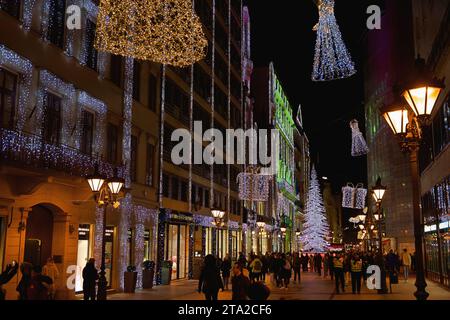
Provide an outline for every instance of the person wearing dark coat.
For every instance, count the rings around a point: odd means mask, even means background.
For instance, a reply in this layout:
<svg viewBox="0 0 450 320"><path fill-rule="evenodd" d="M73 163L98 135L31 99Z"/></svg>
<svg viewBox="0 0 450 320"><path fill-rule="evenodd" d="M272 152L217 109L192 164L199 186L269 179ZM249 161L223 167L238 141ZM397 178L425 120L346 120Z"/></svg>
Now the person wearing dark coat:
<svg viewBox="0 0 450 320"><path fill-rule="evenodd" d="M230 276L231 266L231 260L228 254L227 254L221 265L221 267L223 282L225 290L228 290L228 285Z"/></svg>
<svg viewBox="0 0 450 320"><path fill-rule="evenodd" d="M242 272L242 267L239 263L235 263L233 267L233 276L231 281L232 283L232 300L248 300L248 295L250 291L251 283L249 278L245 276Z"/></svg>
<svg viewBox="0 0 450 320"><path fill-rule="evenodd" d="M5 269L0 275L0 300L5 300L6 293L1 286L7 283L16 275L18 269L18 265L14 260L13 263L7 265Z"/></svg>
<svg viewBox="0 0 450 320"><path fill-rule="evenodd" d="M97 269L95 267L95 260L96 259L92 258L86 263L86 265L83 269L82 273L83 279L83 288L84 300L96 300L96 282L99 278Z"/></svg>
<svg viewBox="0 0 450 320"><path fill-rule="evenodd" d="M21 279L16 288L16 290L19 294L19 300L28 300L27 293L29 287L31 282L31 275L33 266L29 263L25 262L21 264L20 270L22 275Z"/></svg>
<svg viewBox="0 0 450 320"><path fill-rule="evenodd" d="M320 253L317 253L314 258L315 269L319 275L320 276L321 276L322 262L322 257Z"/></svg>
<svg viewBox="0 0 450 320"><path fill-rule="evenodd" d="M301 261L303 272L307 272L308 270L308 261L309 261L307 253L305 256L302 252Z"/></svg>
<svg viewBox="0 0 450 320"><path fill-rule="evenodd" d="M297 276L298 277L298 281L300 284L300 278L301 262L301 258L300 258L298 253L294 253L293 261L292 265L294 273L294 284L297 280Z"/></svg>
<svg viewBox="0 0 450 320"><path fill-rule="evenodd" d="M50 300L50 288L53 284L53 280L48 276L42 274L42 266L34 266L32 271L32 275L30 283L27 290L27 300Z"/></svg>
<svg viewBox="0 0 450 320"><path fill-rule="evenodd" d="M205 296L206 300L210 300L217 301L218 299L218 295L219 289L224 290L223 282L220 276L220 272L217 267L216 258L212 255L208 255L205 257L204 266L200 275L198 287L198 293L203 292Z"/></svg>

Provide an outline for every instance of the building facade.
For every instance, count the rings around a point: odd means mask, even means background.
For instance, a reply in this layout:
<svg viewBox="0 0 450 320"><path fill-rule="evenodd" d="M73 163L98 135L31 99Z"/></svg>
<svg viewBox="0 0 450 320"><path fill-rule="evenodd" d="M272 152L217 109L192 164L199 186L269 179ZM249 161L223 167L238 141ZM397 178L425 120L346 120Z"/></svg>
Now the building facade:
<svg viewBox="0 0 450 320"><path fill-rule="evenodd" d="M297 199L295 176L295 157L294 134L295 126L292 106L289 101L274 70L273 62L267 67L255 68L252 84L252 89L255 99L255 109L259 112L254 116L259 129L277 129L279 133L278 156L276 169L277 173L272 183L270 201L268 201L262 213L272 218L272 251L289 251L293 250L296 243L294 225L295 216L297 211ZM281 232L281 228L286 228L286 232Z"/></svg>
<svg viewBox="0 0 450 320"><path fill-rule="evenodd" d="M239 199L236 180L238 173L242 171L242 166L223 163L215 163L211 165L193 158L197 147L203 153L211 142L194 135L195 125L200 125L202 134L207 130L213 128L218 129L224 136L227 128L243 128L243 61L242 51L248 49L241 39L244 35L242 25L243 8L241 0L221 1L211 1L197 0L195 4L195 11L202 21L209 45L206 58L190 67L185 68L161 67L161 101L160 136L162 140L163 150L160 155L159 180L159 229L157 265L161 266L163 261L168 260L172 261L172 279L197 277L203 257L209 253L223 259L228 253L234 260L242 250L242 203ZM171 158L171 151L178 141L172 141L172 132L179 128L183 128L191 132L193 149L191 153L192 164L175 165ZM211 208L216 208L225 211L226 227L216 228L212 225ZM225 150L218 145L216 150L226 159ZM249 23L248 13L245 20Z"/></svg>
<svg viewBox="0 0 450 320"><path fill-rule="evenodd" d="M82 30L69 30L65 24L66 8L73 1L46 1L2 1L0 13L1 30L9 30L0 34L0 92L1 96L0 205L0 261L2 268L13 260L44 266L48 257L53 257L61 275L57 282L57 298L70 298L81 289L81 270L89 257L95 257L99 266L102 241L102 210L97 210L85 177L93 172L95 164L99 165L100 172L110 178L117 168L130 190L119 209L107 211L106 242L106 270L108 285L111 289L121 289L124 269L129 265L135 265L139 269L144 259L156 259L157 207L157 157L158 143L157 78L158 66L98 52L93 47L98 7L96 1L74 1L82 10ZM5 286L9 300L16 297L15 289L20 278L20 273Z"/></svg>
<svg viewBox="0 0 450 320"><path fill-rule="evenodd" d="M389 104L392 86L402 84L402 79L409 76L414 67L414 59L419 56L425 59L427 66L438 79L445 78L445 86L433 110L431 125L422 129L423 140L420 147L419 158L419 165L422 201L423 229L425 264L428 278L449 286L449 233L448 216L449 209L448 190L448 178L450 171L449 133L448 80L450 71L448 30L450 21L450 6L448 1L406 1L386 1L382 19L382 29L368 33L368 57L366 67L366 130L369 146L368 163L369 185L374 185L378 174L388 188L383 199L383 207L386 213L385 230L386 238L392 239L388 244L395 250L408 249L409 253L414 253L411 177L409 171L408 155L401 153L397 143L384 120L380 117L379 109L384 103Z"/></svg>

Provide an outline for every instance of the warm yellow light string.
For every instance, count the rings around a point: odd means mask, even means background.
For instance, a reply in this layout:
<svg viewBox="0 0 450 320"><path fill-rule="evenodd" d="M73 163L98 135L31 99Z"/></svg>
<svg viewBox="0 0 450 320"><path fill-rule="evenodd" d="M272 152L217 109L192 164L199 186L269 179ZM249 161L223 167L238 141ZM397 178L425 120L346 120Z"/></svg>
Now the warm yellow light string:
<svg viewBox="0 0 450 320"><path fill-rule="evenodd" d="M95 46L97 50L109 52L113 54L131 57L142 60L147 60L180 67L191 65L205 57L208 43L200 20L193 10L192 5L192 0L101 0L100 2Z"/></svg>

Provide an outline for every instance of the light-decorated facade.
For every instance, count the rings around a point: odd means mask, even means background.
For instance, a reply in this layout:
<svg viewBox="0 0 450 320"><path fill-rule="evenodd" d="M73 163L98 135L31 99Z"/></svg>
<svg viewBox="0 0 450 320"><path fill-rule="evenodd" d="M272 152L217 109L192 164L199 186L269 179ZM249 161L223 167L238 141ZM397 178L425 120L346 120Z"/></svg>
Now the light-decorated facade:
<svg viewBox="0 0 450 320"><path fill-rule="evenodd" d="M272 221L271 225L270 246L273 251L290 251L295 250L297 241L295 237L295 232L299 222L295 223L296 217L299 213L298 193L296 190L295 163L296 161L295 157L294 132L296 129L292 107L275 72L273 62L267 67L256 68L252 82L252 90L255 100L255 118L259 128L266 129L277 129L279 134L278 156L276 170L276 176L272 183L270 200L266 204L261 204L258 208L258 214L270 217ZM281 232L281 228L286 228L286 232Z"/></svg>

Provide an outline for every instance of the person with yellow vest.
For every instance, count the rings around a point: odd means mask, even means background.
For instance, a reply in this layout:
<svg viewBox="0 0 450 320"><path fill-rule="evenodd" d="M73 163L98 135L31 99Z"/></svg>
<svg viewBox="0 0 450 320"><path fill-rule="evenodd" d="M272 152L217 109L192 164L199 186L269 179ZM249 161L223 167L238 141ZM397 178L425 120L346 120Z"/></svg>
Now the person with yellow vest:
<svg viewBox="0 0 450 320"><path fill-rule="evenodd" d="M341 254L340 254L333 258L333 268L335 276L336 294L339 294L339 287L341 287L343 293L344 291L345 293L345 284L343 268L344 264L344 259Z"/></svg>
<svg viewBox="0 0 450 320"><path fill-rule="evenodd" d="M356 254L355 254L351 260L351 272L352 292L353 294L358 293L359 295L361 288L361 283L362 261L360 257Z"/></svg>

